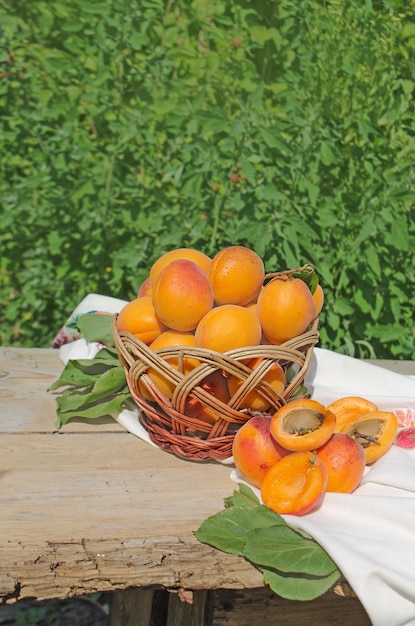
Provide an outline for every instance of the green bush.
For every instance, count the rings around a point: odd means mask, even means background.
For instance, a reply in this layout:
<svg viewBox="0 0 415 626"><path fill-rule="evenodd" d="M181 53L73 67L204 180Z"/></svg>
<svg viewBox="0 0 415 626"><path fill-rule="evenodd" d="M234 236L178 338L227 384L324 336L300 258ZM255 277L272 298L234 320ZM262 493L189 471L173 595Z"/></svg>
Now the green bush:
<svg viewBox="0 0 415 626"><path fill-rule="evenodd" d="M415 7L413 0L320 1L316 0L192 0L179 1L134 0L5 0L0 6L0 96L1 124L0 195L2 204L0 334L3 345L46 347L76 304L90 291L128 299L134 297L152 262L165 250L188 245L212 255L223 246L236 243L253 247L264 259L267 270L293 268L308 262L315 264L327 297L322 317L320 346L357 356L414 359L415 173L414 163Z"/></svg>

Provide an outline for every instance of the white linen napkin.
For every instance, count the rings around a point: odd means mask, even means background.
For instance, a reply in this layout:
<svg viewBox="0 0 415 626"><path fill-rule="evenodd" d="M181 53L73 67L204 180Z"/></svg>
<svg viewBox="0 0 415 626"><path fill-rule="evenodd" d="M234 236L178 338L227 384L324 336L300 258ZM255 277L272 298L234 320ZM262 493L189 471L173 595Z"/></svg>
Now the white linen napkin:
<svg viewBox="0 0 415 626"><path fill-rule="evenodd" d="M361 484L353 494L327 493L320 509L303 517L284 516L288 523L307 532L324 547L339 567L365 608L374 626L415 626L415 450L405 450L393 445L391 450L367 470ZM380 410L390 410L402 415L415 419L415 377L398 374L354 358L338 354L325 349L315 348L305 384L314 398L324 405L347 395L359 395L377 404ZM60 354L64 363L71 358L92 358L100 348L100 344L90 344L80 339L69 345L62 345ZM139 421L138 411L123 411L115 418L123 428L154 446ZM113 299L109 312L116 312L127 302ZM234 468L230 477L236 482L244 482ZM96 305L95 295L87 301L88 306ZM100 301L99 310L104 310ZM82 312L86 312L83 302Z"/></svg>

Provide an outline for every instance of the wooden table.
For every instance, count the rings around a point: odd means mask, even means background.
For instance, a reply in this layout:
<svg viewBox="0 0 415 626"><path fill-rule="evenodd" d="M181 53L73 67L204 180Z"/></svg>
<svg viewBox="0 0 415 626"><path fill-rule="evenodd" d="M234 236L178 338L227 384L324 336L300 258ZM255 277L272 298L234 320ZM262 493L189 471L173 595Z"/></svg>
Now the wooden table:
<svg viewBox="0 0 415 626"><path fill-rule="evenodd" d="M6 348L0 348L0 596L3 604L26 599L63 598L100 591L113 591L111 626L172 624L201 626L228 624L252 624L280 613L287 625L342 624L352 620L361 626L370 622L360 602L347 592L346 582L313 602L284 601L264 588L260 573L243 559L216 550L197 541L193 534L205 518L223 509L223 500L235 490L228 467L215 463L201 464L184 461L148 445L126 432L111 419L94 422L71 421L58 432L55 427L55 396L46 391L62 369L57 350ZM414 362L377 361L379 365L404 373L415 373ZM154 617L156 608L159 612L159 622Z"/></svg>

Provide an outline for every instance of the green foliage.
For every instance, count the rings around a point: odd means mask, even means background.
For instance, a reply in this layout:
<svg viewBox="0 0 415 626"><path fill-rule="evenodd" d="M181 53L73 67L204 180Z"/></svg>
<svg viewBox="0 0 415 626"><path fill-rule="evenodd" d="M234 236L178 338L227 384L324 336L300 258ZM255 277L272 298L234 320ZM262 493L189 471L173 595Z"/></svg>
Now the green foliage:
<svg viewBox="0 0 415 626"><path fill-rule="evenodd" d="M314 263L327 296L321 322L321 346L360 356L414 359L415 175L414 162L415 0L368 0L364 2L307 0L234 0L141 1L125 0L4 0L0 7L0 193L2 214L0 284L0 335L2 344L46 347L78 302L90 291L127 299L133 297L155 259L166 250L181 246L192 246L210 254L229 244L249 245L263 257L268 271Z"/></svg>
<svg viewBox="0 0 415 626"><path fill-rule="evenodd" d="M307 534L292 527L277 513L260 503L251 489L247 486L241 483L239 492L235 491L232 497L227 498L225 502L226 509L206 519L195 533L199 541L213 546L220 550L246 558L263 573L264 581L275 593L287 599L309 601L322 595L338 580L340 573L336 565L322 547Z"/></svg>

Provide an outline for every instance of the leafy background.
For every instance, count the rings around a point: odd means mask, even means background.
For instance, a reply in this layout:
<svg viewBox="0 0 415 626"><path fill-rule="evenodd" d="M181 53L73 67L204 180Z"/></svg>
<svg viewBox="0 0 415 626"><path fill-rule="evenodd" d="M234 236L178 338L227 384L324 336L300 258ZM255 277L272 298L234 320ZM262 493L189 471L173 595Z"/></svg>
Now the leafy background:
<svg viewBox="0 0 415 626"><path fill-rule="evenodd" d="M3 345L47 347L64 320L87 293L96 292L126 299L134 297L152 262L164 251L181 246L195 247L211 255L229 243L251 246L263 257L268 271L314 263L327 297L321 320L320 346L361 357L414 359L415 251L415 119L414 112L415 60L415 2L411 0L250 0L53 0L0 0L0 198L1 205L0 340Z"/></svg>

